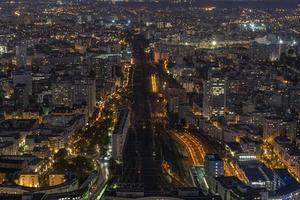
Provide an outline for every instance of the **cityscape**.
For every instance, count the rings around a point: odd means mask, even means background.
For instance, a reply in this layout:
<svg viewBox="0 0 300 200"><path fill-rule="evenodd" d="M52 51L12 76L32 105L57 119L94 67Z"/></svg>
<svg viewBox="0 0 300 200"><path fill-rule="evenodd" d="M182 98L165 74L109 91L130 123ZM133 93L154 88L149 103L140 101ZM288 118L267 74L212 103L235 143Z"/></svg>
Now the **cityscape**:
<svg viewBox="0 0 300 200"><path fill-rule="evenodd" d="M300 2L295 0L66 0L0 0L0 200L126 200L130 199L151 200L300 200Z"/></svg>

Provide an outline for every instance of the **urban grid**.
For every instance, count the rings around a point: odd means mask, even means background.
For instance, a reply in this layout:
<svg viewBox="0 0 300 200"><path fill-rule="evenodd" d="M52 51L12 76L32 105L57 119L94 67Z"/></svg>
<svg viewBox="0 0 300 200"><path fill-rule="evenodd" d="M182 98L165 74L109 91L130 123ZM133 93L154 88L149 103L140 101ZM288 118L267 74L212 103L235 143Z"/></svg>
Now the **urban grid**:
<svg viewBox="0 0 300 200"><path fill-rule="evenodd" d="M0 200L126 200L130 199L147 200L300 200L300 0L0 0Z"/></svg>

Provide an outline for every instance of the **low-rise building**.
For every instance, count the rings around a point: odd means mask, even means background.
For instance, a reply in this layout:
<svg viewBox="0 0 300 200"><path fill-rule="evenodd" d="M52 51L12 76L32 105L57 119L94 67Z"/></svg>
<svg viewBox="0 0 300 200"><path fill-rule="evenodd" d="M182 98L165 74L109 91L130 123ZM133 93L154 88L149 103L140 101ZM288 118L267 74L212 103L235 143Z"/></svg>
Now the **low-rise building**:
<svg viewBox="0 0 300 200"><path fill-rule="evenodd" d="M53 186L61 184L65 182L66 181L65 174L56 174L53 173L49 174L48 182L49 186Z"/></svg>
<svg viewBox="0 0 300 200"><path fill-rule="evenodd" d="M33 187L39 187L39 178L37 173L21 173L17 182L17 184L22 185L20 186Z"/></svg>

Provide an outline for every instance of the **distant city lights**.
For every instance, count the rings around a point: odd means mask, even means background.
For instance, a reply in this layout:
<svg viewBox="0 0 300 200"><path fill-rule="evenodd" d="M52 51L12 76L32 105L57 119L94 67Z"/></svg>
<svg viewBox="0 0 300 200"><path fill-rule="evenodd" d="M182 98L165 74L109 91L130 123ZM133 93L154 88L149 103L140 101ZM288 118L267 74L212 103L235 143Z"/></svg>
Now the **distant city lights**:
<svg viewBox="0 0 300 200"><path fill-rule="evenodd" d="M250 22L246 22L248 23L243 23L242 26L244 29L254 31L259 31L266 30L266 25L263 23L258 23Z"/></svg>

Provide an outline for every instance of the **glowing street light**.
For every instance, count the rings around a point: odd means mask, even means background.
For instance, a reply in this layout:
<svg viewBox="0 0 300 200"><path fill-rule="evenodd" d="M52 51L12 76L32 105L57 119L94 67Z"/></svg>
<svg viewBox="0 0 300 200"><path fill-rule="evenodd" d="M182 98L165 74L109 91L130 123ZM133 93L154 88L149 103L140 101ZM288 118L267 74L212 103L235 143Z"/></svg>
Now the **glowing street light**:
<svg viewBox="0 0 300 200"><path fill-rule="evenodd" d="M214 46L218 45L217 44L217 43L214 39L212 42L213 47Z"/></svg>

